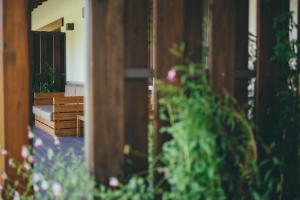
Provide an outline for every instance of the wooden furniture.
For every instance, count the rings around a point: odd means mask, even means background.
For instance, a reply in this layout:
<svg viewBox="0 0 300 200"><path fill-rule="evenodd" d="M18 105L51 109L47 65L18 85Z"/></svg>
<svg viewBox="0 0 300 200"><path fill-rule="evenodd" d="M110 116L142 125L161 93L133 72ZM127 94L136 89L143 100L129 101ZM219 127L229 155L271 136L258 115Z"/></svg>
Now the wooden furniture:
<svg viewBox="0 0 300 200"><path fill-rule="evenodd" d="M82 115L77 115L77 137L79 137L80 136L81 128L82 127L83 123L84 122L85 122L84 116ZM82 123L82 125L81 125L81 121Z"/></svg>
<svg viewBox="0 0 300 200"><path fill-rule="evenodd" d="M73 85L66 85L65 93L34 93L34 101L33 112L35 116L35 125L39 128L52 135L61 136L71 136L76 135L77 131L77 115L83 115L83 106L84 108L83 99L83 86ZM83 127L79 127L80 129Z"/></svg>

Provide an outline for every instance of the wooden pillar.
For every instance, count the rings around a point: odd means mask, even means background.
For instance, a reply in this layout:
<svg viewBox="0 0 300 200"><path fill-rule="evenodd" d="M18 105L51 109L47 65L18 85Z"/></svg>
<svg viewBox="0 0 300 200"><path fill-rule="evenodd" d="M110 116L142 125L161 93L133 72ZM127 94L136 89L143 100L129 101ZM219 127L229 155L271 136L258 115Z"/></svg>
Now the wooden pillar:
<svg viewBox="0 0 300 200"><path fill-rule="evenodd" d="M148 115L148 104L149 100L148 91L148 81L150 73L148 54L148 0L126 0L125 3L124 27L125 39L125 46L124 50L125 54L125 142L131 146L132 152L139 152L135 154L130 152L129 158L133 164L133 170L137 172L147 170L147 137Z"/></svg>
<svg viewBox="0 0 300 200"><path fill-rule="evenodd" d="M0 144L3 147L9 152L9 156L21 161L21 150L22 146L28 144L27 134L29 122L29 93L29 73L30 75L29 62L29 8L27 0L12 0L8 1L2 0L0 2ZM5 171L11 179L16 179L16 171L8 167L8 156L5 160L1 155L0 164L0 171L3 172Z"/></svg>
<svg viewBox="0 0 300 200"><path fill-rule="evenodd" d="M276 44L276 28L274 28L274 19L279 16L289 11L289 1L281 0L268 1L262 0L258 0L257 9L257 57L256 80L256 117L259 137L260 137L264 145L270 146L274 143L278 144L270 152L264 153L263 148L259 148L259 155L261 160L275 156L282 158L283 144L283 136L281 130L274 129L274 124L279 123L278 120L277 93L281 81L280 79L281 75L280 70L280 63L277 62L271 59L274 54L274 48ZM270 169L263 169L266 171L272 169L273 171L273 181L279 183L282 181L282 175L280 170L273 166L268 166ZM274 195L271 199L279 199L279 195L277 191L274 191ZM288 23L282 28L288 28ZM296 185L290 185L290 187L294 187ZM295 197L292 193L293 198Z"/></svg>
<svg viewBox="0 0 300 200"><path fill-rule="evenodd" d="M148 61L148 0L87 0L87 11L88 15L87 22L88 57L87 98L86 107L88 123L86 127L87 137L86 144L88 161L91 172L95 174L98 180L105 181L111 176L117 176L122 177L124 160L123 150L124 144L129 144L132 151L130 152L129 159L133 161L133 170L138 171L145 170L147 165L147 136L148 114L148 80L150 73Z"/></svg>
<svg viewBox="0 0 300 200"><path fill-rule="evenodd" d="M87 120L86 129L86 149L88 162L90 171L95 175L98 181L106 181L109 176L122 176L123 153L124 139L124 67L126 63L124 53L124 7L125 5L123 0L86 0L87 18L86 28L88 32L86 37L87 45L87 65L88 69L87 78L87 91L85 107Z"/></svg>
<svg viewBox="0 0 300 200"><path fill-rule="evenodd" d="M196 0L153 0L153 20L152 39L153 37L152 46L152 60L154 71L154 79L166 80L168 71L175 65L182 63L182 59L176 57L170 53L170 49L176 44L184 43L186 46L186 50L185 54L194 61L201 62L202 55L201 54L203 16L202 1ZM165 139L162 138L159 132L162 123L159 120L159 96L155 88L154 95L155 93L154 102L154 110L156 141L157 146L156 151L159 152L162 144Z"/></svg>
<svg viewBox="0 0 300 200"><path fill-rule="evenodd" d="M240 104L244 105L248 103L248 82L251 78L255 76L255 73L251 73L248 69L248 59L249 55L248 51L249 35L248 37L249 29L249 0L245 0L241 1L240 0L236 0L236 16L237 14L236 21L236 31L237 33L235 39L235 66L235 73L234 92L234 96Z"/></svg>
<svg viewBox="0 0 300 200"><path fill-rule="evenodd" d="M239 41L236 41L237 34L236 33L236 27L237 5L235 0L209 0L209 19L208 23L209 31L209 53L208 57L209 71L209 78L212 85L214 89L218 92L222 92L225 90L230 94L234 95L234 83L236 59L236 43Z"/></svg>

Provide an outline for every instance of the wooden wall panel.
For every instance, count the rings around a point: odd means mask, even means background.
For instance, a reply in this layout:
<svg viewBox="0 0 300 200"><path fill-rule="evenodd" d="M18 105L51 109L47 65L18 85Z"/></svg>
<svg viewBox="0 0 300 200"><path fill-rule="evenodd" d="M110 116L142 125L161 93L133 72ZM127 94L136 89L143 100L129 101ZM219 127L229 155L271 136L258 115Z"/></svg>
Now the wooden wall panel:
<svg viewBox="0 0 300 200"><path fill-rule="evenodd" d="M1 146L3 146L9 151L9 155L21 161L21 147L28 143L27 136L27 130L29 123L29 17L28 0L12 0L8 1L2 0L0 2L0 86L0 130ZM16 174L14 170L8 167L8 159L5 159L5 165L3 162L3 158L1 158L1 172L6 171L10 178L16 178Z"/></svg>
<svg viewBox="0 0 300 200"><path fill-rule="evenodd" d="M87 114L86 137L86 149L89 166L90 171L96 175L97 180L105 181L109 176L122 176L124 136L124 68L125 64L124 47L124 0L87 0L87 36L87 60L88 68L87 89L88 87L85 109Z"/></svg>

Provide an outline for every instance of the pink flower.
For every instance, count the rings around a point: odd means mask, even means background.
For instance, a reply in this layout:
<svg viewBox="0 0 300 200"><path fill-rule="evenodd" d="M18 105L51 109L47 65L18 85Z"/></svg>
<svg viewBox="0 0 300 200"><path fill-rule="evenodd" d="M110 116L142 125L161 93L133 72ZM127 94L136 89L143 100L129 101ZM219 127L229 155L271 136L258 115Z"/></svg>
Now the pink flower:
<svg viewBox="0 0 300 200"><path fill-rule="evenodd" d="M1 175L2 180L6 180L8 177L6 173L4 171Z"/></svg>
<svg viewBox="0 0 300 200"><path fill-rule="evenodd" d="M24 169L27 171L29 171L31 168L30 164L28 163L24 163Z"/></svg>
<svg viewBox="0 0 300 200"><path fill-rule="evenodd" d="M27 159L27 158L30 154L28 148L25 146L22 147L21 155L23 159Z"/></svg>
<svg viewBox="0 0 300 200"><path fill-rule="evenodd" d="M27 159L28 161L28 162L32 164L34 161L34 157L31 155L29 155Z"/></svg>
<svg viewBox="0 0 300 200"><path fill-rule="evenodd" d="M2 149L1 152L2 155L4 156L8 155L8 151L4 149Z"/></svg>
<svg viewBox="0 0 300 200"><path fill-rule="evenodd" d="M54 195L54 196L58 197L62 195L62 188L60 184L56 182L52 185L52 191Z"/></svg>
<svg viewBox="0 0 300 200"><path fill-rule="evenodd" d="M9 162L8 163L10 167L15 167L15 163L13 159L9 159Z"/></svg>
<svg viewBox="0 0 300 200"><path fill-rule="evenodd" d="M34 136L31 130L30 132L29 130L28 134L28 138L29 140L33 139Z"/></svg>
<svg viewBox="0 0 300 200"><path fill-rule="evenodd" d="M115 177L110 177L109 182L109 186L113 188L115 188L119 186L119 180Z"/></svg>
<svg viewBox="0 0 300 200"><path fill-rule="evenodd" d="M173 68L172 69L168 71L168 73L167 77L168 81L172 83L176 82L177 74L176 70Z"/></svg>
<svg viewBox="0 0 300 200"><path fill-rule="evenodd" d="M35 147L42 147L43 145L43 143L41 139L40 138L36 139L36 140L34 144Z"/></svg>

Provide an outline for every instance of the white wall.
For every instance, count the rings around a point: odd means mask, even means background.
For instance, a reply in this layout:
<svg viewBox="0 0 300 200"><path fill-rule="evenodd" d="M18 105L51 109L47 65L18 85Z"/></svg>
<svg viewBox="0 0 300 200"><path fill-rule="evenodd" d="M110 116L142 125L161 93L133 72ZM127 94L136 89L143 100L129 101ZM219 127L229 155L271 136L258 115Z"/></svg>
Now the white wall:
<svg viewBox="0 0 300 200"><path fill-rule="evenodd" d="M64 26L61 31L66 32L66 71L67 81L75 81L84 82L84 27L82 15L83 0L48 0L41 5L32 12L32 30L36 30L62 17L64 18L64 24L69 23L74 23L76 29L72 31L66 31Z"/></svg>

